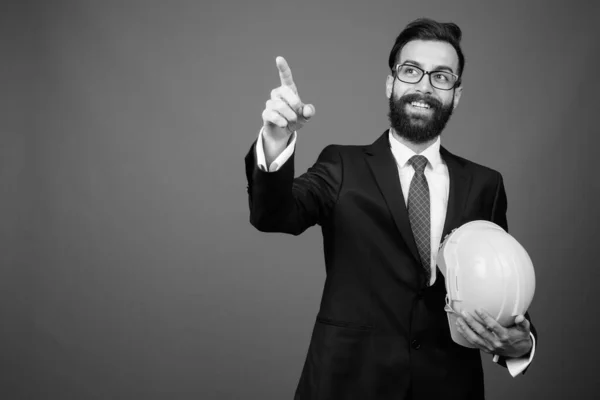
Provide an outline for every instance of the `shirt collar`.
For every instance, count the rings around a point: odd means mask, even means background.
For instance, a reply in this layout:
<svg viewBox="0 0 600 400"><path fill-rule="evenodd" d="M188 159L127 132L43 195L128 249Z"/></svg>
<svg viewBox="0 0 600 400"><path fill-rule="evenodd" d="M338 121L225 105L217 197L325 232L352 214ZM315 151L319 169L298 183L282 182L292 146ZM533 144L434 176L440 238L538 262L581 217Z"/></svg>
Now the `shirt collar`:
<svg viewBox="0 0 600 400"><path fill-rule="evenodd" d="M411 157L418 154L397 140L392 133L394 128L390 128L389 133L389 139L391 150L396 161L401 168L404 168ZM443 163L440 152L441 140L439 135L435 142L422 152L419 154L426 157L431 168L435 170L437 166Z"/></svg>

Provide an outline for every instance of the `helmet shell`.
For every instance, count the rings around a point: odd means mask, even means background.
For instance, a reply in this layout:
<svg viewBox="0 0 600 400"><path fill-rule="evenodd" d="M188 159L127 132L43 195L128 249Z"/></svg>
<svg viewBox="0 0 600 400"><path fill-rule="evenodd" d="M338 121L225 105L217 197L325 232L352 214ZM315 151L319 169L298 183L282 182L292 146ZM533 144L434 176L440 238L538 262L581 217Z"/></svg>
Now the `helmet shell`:
<svg viewBox="0 0 600 400"><path fill-rule="evenodd" d="M445 278L446 294L446 308L451 335L454 342L466 347L474 348L456 329L456 319L464 310L474 315L476 309L483 308L501 325L506 327L514 324L515 317L526 312L532 302L535 290L535 275L532 261L523 246L513 237L496 224L482 220L476 220L465 224L451 232L444 240L440 247L437 258L438 267Z"/></svg>

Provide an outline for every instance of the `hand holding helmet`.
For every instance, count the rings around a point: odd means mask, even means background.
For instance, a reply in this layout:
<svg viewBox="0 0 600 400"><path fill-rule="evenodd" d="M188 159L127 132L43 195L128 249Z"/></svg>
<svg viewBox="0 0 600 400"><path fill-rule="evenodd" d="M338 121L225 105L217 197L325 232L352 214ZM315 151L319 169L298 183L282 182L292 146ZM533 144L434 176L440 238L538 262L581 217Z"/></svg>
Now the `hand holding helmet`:
<svg viewBox="0 0 600 400"><path fill-rule="evenodd" d="M530 334L530 322L522 315L518 315L515 319L515 325L506 328L501 325L484 310L476 310L475 315L465 312L463 316L456 319L457 331L473 346L487 353L495 354L507 357L520 357L528 353L531 349L533 344Z"/></svg>

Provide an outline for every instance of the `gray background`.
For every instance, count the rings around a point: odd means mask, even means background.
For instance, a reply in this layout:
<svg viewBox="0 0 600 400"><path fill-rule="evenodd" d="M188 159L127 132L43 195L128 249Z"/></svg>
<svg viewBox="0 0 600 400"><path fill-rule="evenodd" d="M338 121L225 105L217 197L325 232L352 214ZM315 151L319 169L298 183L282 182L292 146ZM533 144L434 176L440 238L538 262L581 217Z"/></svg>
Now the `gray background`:
<svg viewBox="0 0 600 400"><path fill-rule="evenodd" d="M387 128L385 85L388 53L398 32L410 21L423 15L460 24L464 34L463 45L467 60L462 101L443 136L443 143L453 152L502 171L509 198L508 218L512 234L527 248L537 268L537 293L530 310L540 336L538 351L527 375L514 379L484 356L488 399L591 398L600 389L597 378L599 325L595 288L600 277L597 253L598 125L600 8L591 1L378 1L374 3L342 1L52 1L2 1L0 14L0 399L291 399L301 371L324 280L320 231L314 227L299 237L260 233L249 226L243 158L261 126L261 112L272 88L279 84L275 56L287 57L303 100L315 104L317 116L301 132L297 149L297 172L303 172L327 143L370 144Z"/></svg>

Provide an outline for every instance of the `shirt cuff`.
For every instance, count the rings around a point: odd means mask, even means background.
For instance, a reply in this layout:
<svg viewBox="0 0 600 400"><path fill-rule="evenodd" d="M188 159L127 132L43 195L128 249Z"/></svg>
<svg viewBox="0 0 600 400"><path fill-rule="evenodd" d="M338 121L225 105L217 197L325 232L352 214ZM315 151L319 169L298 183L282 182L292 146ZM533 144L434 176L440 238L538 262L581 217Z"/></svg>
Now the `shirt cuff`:
<svg viewBox="0 0 600 400"><path fill-rule="evenodd" d="M267 169L266 163L266 159L264 151L263 142L263 129L261 129L259 133L258 139L256 145L256 152L257 162L258 168L265 172L274 172L278 170L292 155L294 151L297 136L296 132L293 133L291 142L288 145L276 159L272 162Z"/></svg>
<svg viewBox="0 0 600 400"><path fill-rule="evenodd" d="M536 344L534 334L530 333L532 340L532 347L530 353L528 357L512 358L506 358L505 362L508 370L512 377L515 377L520 374L529 366L533 359L535 352L535 348ZM493 359L494 362L498 362L499 356L495 355Z"/></svg>

